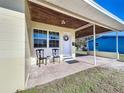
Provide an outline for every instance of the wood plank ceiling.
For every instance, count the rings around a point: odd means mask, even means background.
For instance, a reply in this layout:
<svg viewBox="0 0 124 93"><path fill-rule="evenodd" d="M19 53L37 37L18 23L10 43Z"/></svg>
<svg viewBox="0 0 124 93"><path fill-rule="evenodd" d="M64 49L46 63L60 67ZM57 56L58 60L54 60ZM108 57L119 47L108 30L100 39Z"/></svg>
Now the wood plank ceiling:
<svg viewBox="0 0 124 93"><path fill-rule="evenodd" d="M34 21L48 24L58 26L65 27L69 28L76 29L82 26L89 24L88 22L81 20L75 18L58 12L48 8L32 2L30 1L28 1L29 7L31 18L32 21ZM82 30L76 32L76 38L82 37L90 35L93 35L93 26L86 28ZM96 34L97 34L110 31L111 30L97 25L96 26Z"/></svg>
<svg viewBox="0 0 124 93"><path fill-rule="evenodd" d="M30 1L29 2L29 7L31 16L31 20L33 21L40 22L44 23L58 26L71 28L75 29L87 24L89 23L84 21L83 21L67 15L63 14L53 10L37 4ZM62 24L63 19L64 21Z"/></svg>
<svg viewBox="0 0 124 93"><path fill-rule="evenodd" d="M93 35L93 26L91 26L89 27L76 32L76 38L78 38L86 36ZM98 34L111 31L111 30L97 25L95 26L96 28L95 27L96 31L96 34Z"/></svg>

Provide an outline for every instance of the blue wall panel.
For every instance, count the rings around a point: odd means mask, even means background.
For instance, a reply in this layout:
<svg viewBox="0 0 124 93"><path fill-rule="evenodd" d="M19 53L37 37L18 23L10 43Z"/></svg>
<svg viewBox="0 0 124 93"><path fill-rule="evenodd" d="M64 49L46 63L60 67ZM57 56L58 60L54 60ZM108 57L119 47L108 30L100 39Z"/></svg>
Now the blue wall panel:
<svg viewBox="0 0 124 93"><path fill-rule="evenodd" d="M112 52L116 52L116 37L114 36L103 36L101 37L96 39L96 50L99 51ZM124 53L124 37L119 37L119 53ZM93 50L93 40L92 40L88 42L89 50Z"/></svg>

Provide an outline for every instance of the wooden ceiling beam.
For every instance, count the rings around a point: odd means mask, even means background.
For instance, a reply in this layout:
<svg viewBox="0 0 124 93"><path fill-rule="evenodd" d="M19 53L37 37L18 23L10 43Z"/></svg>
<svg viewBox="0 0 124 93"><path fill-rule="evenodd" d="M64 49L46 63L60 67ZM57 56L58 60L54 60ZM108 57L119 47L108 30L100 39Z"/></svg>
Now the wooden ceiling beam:
<svg viewBox="0 0 124 93"><path fill-rule="evenodd" d="M82 30L91 26L92 26L94 25L90 23L88 24L87 24L76 29L75 28L75 32L78 31Z"/></svg>

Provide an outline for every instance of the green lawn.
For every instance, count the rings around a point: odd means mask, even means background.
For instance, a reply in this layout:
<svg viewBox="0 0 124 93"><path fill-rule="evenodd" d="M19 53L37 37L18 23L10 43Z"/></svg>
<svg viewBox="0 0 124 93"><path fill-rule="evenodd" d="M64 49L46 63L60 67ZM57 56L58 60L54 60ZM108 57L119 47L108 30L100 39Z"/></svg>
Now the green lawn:
<svg viewBox="0 0 124 93"><path fill-rule="evenodd" d="M124 93L124 72L112 69L103 68L99 67L95 68L93 68L83 71L80 72L66 77L62 79L56 80L50 83L43 85L34 87L34 88L27 90L19 92L20 93Z"/></svg>
<svg viewBox="0 0 124 93"><path fill-rule="evenodd" d="M81 54L87 54L87 51L76 51L76 53Z"/></svg>
<svg viewBox="0 0 124 93"><path fill-rule="evenodd" d="M120 54L120 60L124 61L124 54Z"/></svg>
<svg viewBox="0 0 124 93"><path fill-rule="evenodd" d="M77 54L87 55L87 51L76 51L76 55ZM120 54L119 57L121 61L124 61L124 54Z"/></svg>

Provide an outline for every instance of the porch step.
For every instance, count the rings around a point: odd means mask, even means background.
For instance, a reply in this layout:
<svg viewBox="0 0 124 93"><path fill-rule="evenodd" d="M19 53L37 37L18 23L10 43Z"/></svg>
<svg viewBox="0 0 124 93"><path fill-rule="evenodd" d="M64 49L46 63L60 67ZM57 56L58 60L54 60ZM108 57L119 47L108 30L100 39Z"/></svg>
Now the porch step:
<svg viewBox="0 0 124 93"><path fill-rule="evenodd" d="M63 61L67 61L74 60L74 58L72 57L64 57Z"/></svg>

